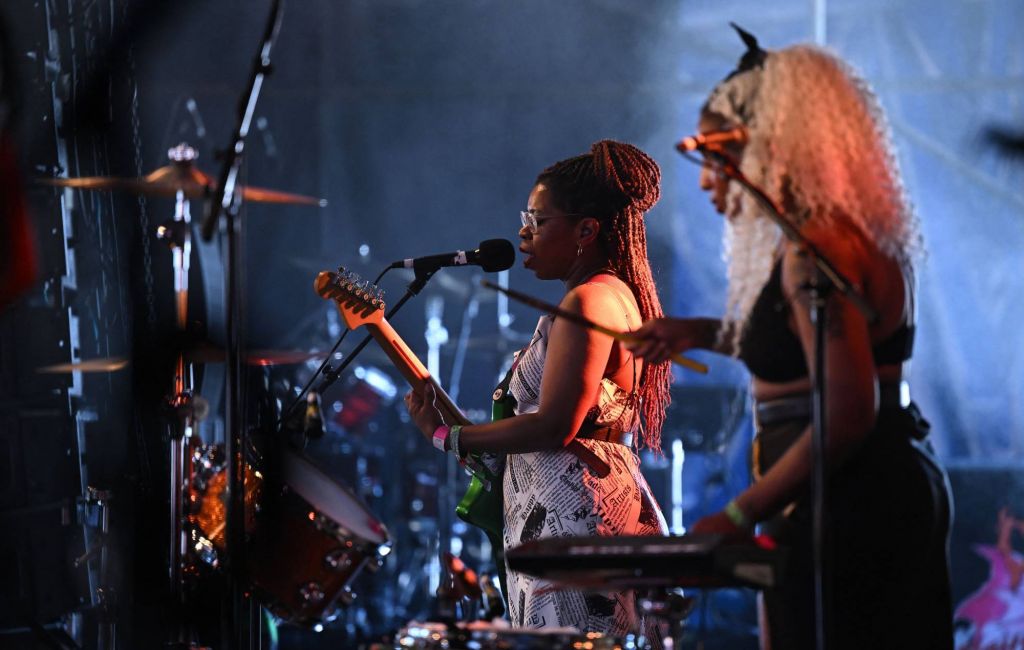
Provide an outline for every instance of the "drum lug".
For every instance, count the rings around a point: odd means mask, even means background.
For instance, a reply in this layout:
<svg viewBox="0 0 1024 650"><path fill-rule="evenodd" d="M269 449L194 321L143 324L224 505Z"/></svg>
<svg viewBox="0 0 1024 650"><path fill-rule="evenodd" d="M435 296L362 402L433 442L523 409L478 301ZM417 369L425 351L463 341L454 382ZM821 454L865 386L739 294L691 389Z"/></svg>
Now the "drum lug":
<svg viewBox="0 0 1024 650"><path fill-rule="evenodd" d="M326 608L320 618L323 623L330 623L336 620L341 613L341 608L335 604L333 604Z"/></svg>
<svg viewBox="0 0 1024 650"><path fill-rule="evenodd" d="M219 564L219 554L213 543L205 537L199 534L193 529L191 533L193 544L193 549L196 555L201 562L213 568L218 568Z"/></svg>
<svg viewBox="0 0 1024 650"><path fill-rule="evenodd" d="M351 588L346 586L342 590L338 596L336 602L340 602L344 606L348 606L352 604L356 597L354 593Z"/></svg>
<svg viewBox="0 0 1024 650"><path fill-rule="evenodd" d="M348 572L352 567L353 561L349 550L342 548L338 548L327 554L324 558L324 562L327 567L334 572L343 573Z"/></svg>
<svg viewBox="0 0 1024 650"><path fill-rule="evenodd" d="M368 560L365 566L365 570L371 573L375 573L379 571L382 567L384 563L384 556L379 555L374 558Z"/></svg>
<svg viewBox="0 0 1024 650"><path fill-rule="evenodd" d="M334 536L337 527L335 523L320 513L313 511L310 514L310 518L313 522L316 529L329 535Z"/></svg>
<svg viewBox="0 0 1024 650"><path fill-rule="evenodd" d="M304 604L309 605L316 605L322 602L326 596L322 586L318 582L310 581L303 585L299 590L299 594Z"/></svg>

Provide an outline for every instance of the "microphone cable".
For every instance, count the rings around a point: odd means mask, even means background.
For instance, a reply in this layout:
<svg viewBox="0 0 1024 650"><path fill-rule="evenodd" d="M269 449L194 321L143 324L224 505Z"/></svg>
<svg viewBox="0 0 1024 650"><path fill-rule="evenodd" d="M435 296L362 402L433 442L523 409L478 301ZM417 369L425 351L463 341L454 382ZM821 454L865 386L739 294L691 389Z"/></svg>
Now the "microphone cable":
<svg viewBox="0 0 1024 650"><path fill-rule="evenodd" d="M281 425L293 415L299 405L304 402L304 398L317 378L321 375L348 334L351 330L346 326L324 360L303 387L286 410L282 414L274 427L280 429ZM329 378L332 380L319 388L318 393L322 394L324 389L336 380L342 370L348 365L349 361L365 347L370 337L366 338L340 362L338 368L332 370L325 375L325 379ZM372 284L378 285L381 280L392 267L388 266L376 278Z"/></svg>

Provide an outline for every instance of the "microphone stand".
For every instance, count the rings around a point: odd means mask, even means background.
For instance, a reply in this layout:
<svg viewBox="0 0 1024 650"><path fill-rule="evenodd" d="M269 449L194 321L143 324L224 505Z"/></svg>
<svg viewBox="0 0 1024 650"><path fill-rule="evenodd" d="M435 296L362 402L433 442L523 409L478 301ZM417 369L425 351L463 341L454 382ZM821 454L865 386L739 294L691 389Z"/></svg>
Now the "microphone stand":
<svg viewBox="0 0 1024 650"><path fill-rule="evenodd" d="M826 488L825 455L826 431L825 340L828 299L835 289L847 298L865 317L869 324L877 322L879 315L857 291L852 285L788 219L766 193L747 179L734 162L721 153L705 148L704 151L725 175L739 183L758 203L783 232L815 265L815 273L802 288L808 291L810 298L810 319L815 328L814 341L815 359L812 377L812 468L811 475L813 568L816 648L825 649L825 604L827 583L824 568L824 528Z"/></svg>
<svg viewBox="0 0 1024 650"><path fill-rule="evenodd" d="M228 565L228 588L230 601L228 617L229 648L246 649L255 642L253 628L260 619L253 600L246 594L245 537L245 498L244 494L245 456L248 434L241 403L240 378L243 357L241 337L243 319L241 278L237 268L242 228L238 216L241 196L236 192L236 183L245 141L264 79L271 71L271 50L280 28L283 14L283 0L273 0L266 27L253 67L247 91L242 97L238 109L238 123L230 145L224 153L224 160L218 182L201 225L202 240L209 241L215 230L222 210L225 218L225 311L227 356L225 367L225 417L228 496L226 523L226 542Z"/></svg>

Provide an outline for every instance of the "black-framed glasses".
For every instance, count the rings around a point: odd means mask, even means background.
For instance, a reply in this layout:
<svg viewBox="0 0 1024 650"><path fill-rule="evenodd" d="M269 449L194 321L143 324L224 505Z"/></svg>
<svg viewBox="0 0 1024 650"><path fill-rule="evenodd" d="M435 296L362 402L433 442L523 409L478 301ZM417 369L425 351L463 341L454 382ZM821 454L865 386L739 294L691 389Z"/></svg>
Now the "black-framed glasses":
<svg viewBox="0 0 1024 650"><path fill-rule="evenodd" d="M583 214L569 213L558 215L542 215L528 210L520 211L521 221L522 225L528 229L533 233L537 233L540 224L549 219L564 217L583 217Z"/></svg>

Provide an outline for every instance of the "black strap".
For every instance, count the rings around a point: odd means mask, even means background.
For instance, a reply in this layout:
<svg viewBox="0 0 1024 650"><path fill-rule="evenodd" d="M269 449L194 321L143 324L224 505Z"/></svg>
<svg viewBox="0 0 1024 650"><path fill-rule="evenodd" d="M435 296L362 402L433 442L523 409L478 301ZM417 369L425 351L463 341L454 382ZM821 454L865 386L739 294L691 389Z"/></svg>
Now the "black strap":
<svg viewBox="0 0 1024 650"><path fill-rule="evenodd" d="M590 439L621 444L627 447L632 447L634 437L634 433L630 431L626 431L611 426L607 426L594 428L593 425L584 424L580 431L576 434L575 438L580 439Z"/></svg>

